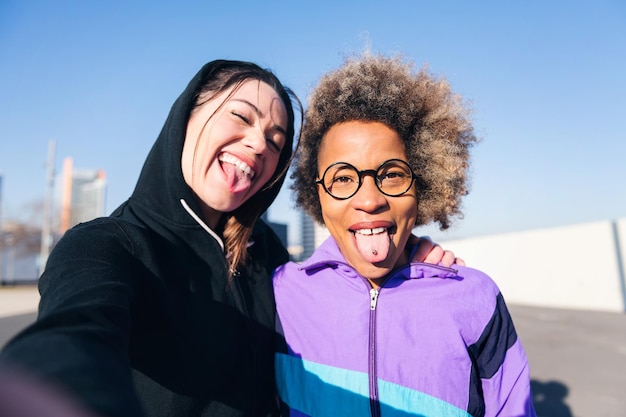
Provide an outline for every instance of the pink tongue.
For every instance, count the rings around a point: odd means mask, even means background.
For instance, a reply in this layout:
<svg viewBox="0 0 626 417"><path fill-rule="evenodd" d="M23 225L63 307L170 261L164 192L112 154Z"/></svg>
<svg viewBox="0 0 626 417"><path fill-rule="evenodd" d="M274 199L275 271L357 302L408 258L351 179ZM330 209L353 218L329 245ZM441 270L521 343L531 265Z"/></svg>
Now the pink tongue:
<svg viewBox="0 0 626 417"><path fill-rule="evenodd" d="M234 193L239 192L249 187L251 182L250 178L247 174L242 171L238 169L233 165L228 163L223 163L222 166L227 178L227 184L230 191Z"/></svg>
<svg viewBox="0 0 626 417"><path fill-rule="evenodd" d="M357 249L366 260L371 263L381 262L387 258L390 246L390 240L386 229L384 232L371 235L364 235L359 233L355 233Z"/></svg>

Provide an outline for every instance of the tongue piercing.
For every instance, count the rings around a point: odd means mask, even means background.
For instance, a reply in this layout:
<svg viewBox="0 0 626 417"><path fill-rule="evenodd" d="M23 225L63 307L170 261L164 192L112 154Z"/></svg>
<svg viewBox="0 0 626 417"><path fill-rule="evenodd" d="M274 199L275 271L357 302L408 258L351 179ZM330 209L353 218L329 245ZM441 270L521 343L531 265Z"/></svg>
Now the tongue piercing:
<svg viewBox="0 0 626 417"><path fill-rule="evenodd" d="M373 249L372 252L372 253L375 257L378 253L377 250Z"/></svg>

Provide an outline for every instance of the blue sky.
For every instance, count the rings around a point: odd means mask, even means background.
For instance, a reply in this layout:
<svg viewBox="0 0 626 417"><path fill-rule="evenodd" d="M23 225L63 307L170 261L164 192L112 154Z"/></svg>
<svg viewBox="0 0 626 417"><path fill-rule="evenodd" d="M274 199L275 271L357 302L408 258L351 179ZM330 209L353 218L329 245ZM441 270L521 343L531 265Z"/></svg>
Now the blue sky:
<svg viewBox="0 0 626 417"><path fill-rule="evenodd" d="M247 59L270 68L305 101L309 91L321 74L340 65L344 56L363 50L368 45L376 52L402 55L448 78L454 89L473 104L476 130L482 140L473 150L472 189L464 204L464 214L445 235L429 227L422 231L441 240L626 217L626 136L626 5L622 0L575 1L371 1L363 0L299 2L290 1L240 2L212 1L37 1L3 0L0 6L0 171L3 176L2 219L33 218L33 207L44 198L46 183L45 165L49 141L56 140L56 171L61 172L63 158L73 156L75 168L104 168L108 180L107 211L111 211L130 195L144 160L167 115L170 106L201 65L216 58ZM289 191L285 189L269 212L271 218L298 227ZM298 236L291 230L292 244Z"/></svg>

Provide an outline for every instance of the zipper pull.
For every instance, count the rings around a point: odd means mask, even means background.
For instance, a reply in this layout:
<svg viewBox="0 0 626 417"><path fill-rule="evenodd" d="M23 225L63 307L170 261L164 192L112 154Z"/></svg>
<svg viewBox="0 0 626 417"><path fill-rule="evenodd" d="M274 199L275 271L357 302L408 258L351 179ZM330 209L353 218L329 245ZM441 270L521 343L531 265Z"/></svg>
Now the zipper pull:
<svg viewBox="0 0 626 417"><path fill-rule="evenodd" d="M373 288L371 288L370 291L370 308L371 310L375 310L379 293L377 289Z"/></svg>

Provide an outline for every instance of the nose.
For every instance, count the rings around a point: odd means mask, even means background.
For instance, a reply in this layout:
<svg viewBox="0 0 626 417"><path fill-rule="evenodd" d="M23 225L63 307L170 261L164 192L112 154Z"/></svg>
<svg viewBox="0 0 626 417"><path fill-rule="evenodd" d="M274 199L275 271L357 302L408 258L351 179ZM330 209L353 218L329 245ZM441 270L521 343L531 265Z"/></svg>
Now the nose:
<svg viewBox="0 0 626 417"><path fill-rule="evenodd" d="M382 208L387 207L388 204L386 196L379 190L375 183L375 177L372 175L364 175L363 177L361 186L355 195L350 199L351 205L355 209L373 213L378 211Z"/></svg>
<svg viewBox="0 0 626 417"><path fill-rule="evenodd" d="M246 133L242 142L246 146L252 150L257 156L262 157L265 155L268 146L266 140L264 133L260 127L251 127Z"/></svg>

